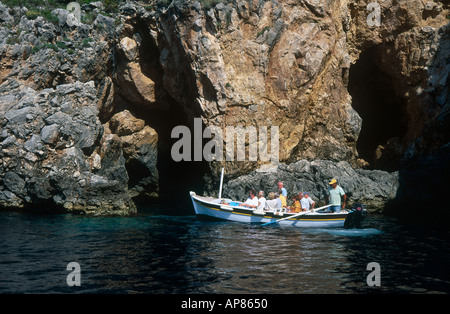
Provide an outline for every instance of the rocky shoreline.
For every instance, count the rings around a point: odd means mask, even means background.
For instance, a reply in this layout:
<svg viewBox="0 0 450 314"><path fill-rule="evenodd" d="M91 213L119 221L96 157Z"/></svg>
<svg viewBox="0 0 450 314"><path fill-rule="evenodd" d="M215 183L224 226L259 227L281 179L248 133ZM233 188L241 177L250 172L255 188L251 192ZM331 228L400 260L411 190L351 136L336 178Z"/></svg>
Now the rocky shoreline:
<svg viewBox="0 0 450 314"><path fill-rule="evenodd" d="M353 169L348 162L341 162L335 163L331 161L321 160L311 161L302 160L288 165L282 165L259 168L249 174L227 182L223 187L223 195L232 199L243 201L247 199L249 190L254 189L257 191L262 190L267 194L272 191L277 193L277 183L281 181L288 192L288 201L295 194L302 192L309 192L310 196L319 206L324 205L326 192L329 187L329 182L331 178L337 178L339 184L350 197L348 204L350 205L356 202L364 203L370 212L382 212L386 204L396 198L399 186L399 181L398 172L389 173L384 171L374 170Z"/></svg>
<svg viewBox="0 0 450 314"><path fill-rule="evenodd" d="M3 122L0 138L1 143L2 177L0 192L0 206L6 208L25 208L33 205L64 209L68 211L101 214L121 214L135 212L135 207L124 184L129 180L124 165L124 158L121 152L116 150L119 144L106 134L98 118L98 110L95 102L96 92L93 82L60 85L55 89L46 89L38 92L15 81L0 85L1 98L9 107L2 118Z"/></svg>
<svg viewBox="0 0 450 314"><path fill-rule="evenodd" d="M448 95L450 64L449 6L443 1L386 1L379 4L382 24L375 27L367 23L368 1L238 1L111 1L107 3L89 1L81 7L80 20L75 23L63 0L57 8L17 6L14 1L0 1L0 210L47 208L59 211L97 215L129 215L135 213L139 204L187 198L189 190L212 195L217 193L220 168L226 167L225 193L230 197L241 199L246 196L249 188L272 190L275 181L284 181L291 193L307 190L321 202L328 179L335 177L345 189L353 193L352 200L362 202L374 211L385 211L389 204L400 203L407 207L419 205L424 194L429 203L443 192L449 169L450 101ZM280 141L279 162L276 166L260 161L218 161L174 162L171 153L173 128L182 124L193 130L194 119L201 117L202 127L253 126L278 126ZM252 139L245 139L247 151Z"/></svg>

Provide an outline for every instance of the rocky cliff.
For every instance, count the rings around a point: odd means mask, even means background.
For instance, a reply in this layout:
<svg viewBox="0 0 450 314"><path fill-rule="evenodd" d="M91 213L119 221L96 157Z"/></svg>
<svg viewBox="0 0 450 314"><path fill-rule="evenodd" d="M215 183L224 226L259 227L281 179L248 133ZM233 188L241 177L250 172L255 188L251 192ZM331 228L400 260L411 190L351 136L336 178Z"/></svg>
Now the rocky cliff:
<svg viewBox="0 0 450 314"><path fill-rule="evenodd" d="M330 178L339 178L339 184L345 188L345 192L348 197L347 203L350 207L357 202L365 204L370 213L383 208L386 204L395 198L399 187L397 172L389 173L378 170L372 170L356 169L352 168L348 162L341 161L337 163L332 161L320 160L311 161L303 160L287 165L283 164L276 166L263 167L248 174L229 181L223 187L225 195L230 198L245 201L248 197L248 192L252 189L266 191L276 191L278 182L283 182L284 186L288 192L288 199L299 192L308 192L310 196L317 204L316 208L322 205L326 205L325 201Z"/></svg>
<svg viewBox="0 0 450 314"><path fill-rule="evenodd" d="M183 198L189 188L215 194L220 167L225 167L228 181L265 167L266 161L206 160L175 162L170 153L175 140L171 133L175 126L184 125L193 130L195 117L202 118L202 128L215 126L224 130L228 126L279 127L279 175L292 168L297 175L289 178L290 182L306 180L301 172L321 167L350 167L347 172L356 173L377 185L383 177L391 179L389 191L371 185L374 190L385 190L385 195L374 196L373 206L382 209L388 200L410 199L417 187L411 181L424 180L434 186L427 194L430 200L448 170L449 116L449 7L445 1L373 1L364 0L238 1L160 1L122 2L117 8L98 2L83 4L79 22L63 6L49 10L13 6L6 1L0 5L0 160L0 206L5 209L40 205L101 214L135 212L135 203L164 198ZM330 179L309 175L310 182ZM246 138L247 150L254 139ZM313 167L299 167L304 163L312 163Z"/></svg>

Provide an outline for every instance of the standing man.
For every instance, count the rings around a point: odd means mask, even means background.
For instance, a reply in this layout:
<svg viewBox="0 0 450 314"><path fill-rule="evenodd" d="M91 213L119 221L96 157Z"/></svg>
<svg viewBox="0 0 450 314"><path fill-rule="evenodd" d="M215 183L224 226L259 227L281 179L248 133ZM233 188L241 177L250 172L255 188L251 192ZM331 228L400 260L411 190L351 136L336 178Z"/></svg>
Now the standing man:
<svg viewBox="0 0 450 314"><path fill-rule="evenodd" d="M329 182L330 188L328 189L328 193L326 197L327 201L331 205L332 205L330 208L331 212L340 212L341 208L345 208L346 196L346 195L343 189L339 186L338 187L337 180L333 179Z"/></svg>
<svg viewBox="0 0 450 314"><path fill-rule="evenodd" d="M278 182L278 184L279 194L284 196L286 199L287 195L287 190L283 187L283 183L282 182Z"/></svg>
<svg viewBox="0 0 450 314"><path fill-rule="evenodd" d="M282 208L285 208L287 205L287 190L283 187L283 183L281 182L278 183L279 195L279 199L281 200L282 204Z"/></svg>

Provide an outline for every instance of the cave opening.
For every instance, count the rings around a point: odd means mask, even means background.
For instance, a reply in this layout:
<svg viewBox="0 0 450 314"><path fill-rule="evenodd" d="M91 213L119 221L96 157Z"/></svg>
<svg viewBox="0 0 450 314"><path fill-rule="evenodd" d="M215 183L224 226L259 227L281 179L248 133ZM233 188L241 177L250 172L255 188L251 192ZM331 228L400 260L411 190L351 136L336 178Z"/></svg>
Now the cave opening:
<svg viewBox="0 0 450 314"><path fill-rule="evenodd" d="M390 171L398 170L399 162L401 155L401 140L406 132L406 117L405 113L406 103L404 99L396 94L395 89L395 78L383 71L381 60L383 46L379 45L375 45L365 50L361 53L359 59L350 68L349 72L348 91L352 97L352 106L362 118L362 124L360 133L357 142L357 150L360 157L370 164L368 168Z"/></svg>
<svg viewBox="0 0 450 314"><path fill-rule="evenodd" d="M191 130L191 134L194 134L193 127L193 122L186 114L183 108L168 96L167 101L168 109L161 111L149 111L141 114L147 124L154 128L158 135L158 154L157 167L159 175L159 198L155 201L164 204L171 204L171 207L166 209L173 213L178 213L183 214L190 213L192 209L189 192L194 191L198 193L203 193L209 173L209 164L205 161L174 161L171 151L173 146L180 138L172 138L172 130L177 126L186 126ZM138 204L144 205L149 202L144 199L135 199ZM192 136L191 141L191 147L194 147L194 139Z"/></svg>
<svg viewBox="0 0 450 314"><path fill-rule="evenodd" d="M151 79L155 84L155 101L151 104L138 103L126 97L122 92L127 86L120 86L120 81L116 81L117 91L121 95L117 97L122 104L117 106L116 112L127 109L136 117L145 121L145 125L149 126L158 133L157 148L157 159L156 166L158 173L158 182L156 187L148 185L148 191L143 191L133 198L138 207L144 208L151 204L158 204L162 212L173 214L192 214L192 208L189 191L204 192L209 172L209 164L205 161L174 161L171 155L171 148L178 139L171 137L172 131L176 126L186 126L193 131L194 119L186 111L182 104L178 103L164 88L164 72L159 63L160 53L158 46L151 35L147 24L137 19L128 35L131 39L135 33L142 38L139 48L139 67L143 74ZM149 170L140 161L132 160L125 165L128 173L130 189L150 175ZM121 69L120 64L127 61L119 56L118 60L117 69ZM189 94L188 99L193 98Z"/></svg>
<svg viewBox="0 0 450 314"><path fill-rule="evenodd" d="M166 108L160 109L146 110L142 108L136 108L135 113L157 132L158 136L157 155L157 168L159 177L158 186L158 198L151 201L153 203L159 203L164 212L170 211L170 214L190 214L192 209L189 191L195 191L202 194L204 191L209 172L209 164L205 161L175 161L172 155L172 147L180 138L172 138L172 130L178 126L186 126L191 130L191 134L194 134L193 120L186 113L183 107L166 94L162 99ZM140 206L145 206L151 202L143 193L143 197L138 197L133 200ZM130 180L130 184L133 176L143 176L145 171L137 169L137 171L129 172ZM194 136L191 139L191 147L194 148ZM170 203L170 207L166 206Z"/></svg>

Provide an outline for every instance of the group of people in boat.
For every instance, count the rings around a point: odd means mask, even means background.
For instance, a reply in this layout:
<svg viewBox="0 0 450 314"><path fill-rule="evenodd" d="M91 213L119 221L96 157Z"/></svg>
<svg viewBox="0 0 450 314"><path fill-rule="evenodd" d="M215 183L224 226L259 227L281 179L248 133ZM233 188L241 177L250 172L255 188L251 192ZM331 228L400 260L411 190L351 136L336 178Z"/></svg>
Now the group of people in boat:
<svg viewBox="0 0 450 314"><path fill-rule="evenodd" d="M249 197L241 206L252 208L259 211L272 211L276 213L288 212L297 213L304 211L314 210L315 205L315 201L312 200L308 192L300 192L292 196L292 205L287 206L287 192L282 182L278 182L278 192L269 192L267 200L265 197L265 192L263 191L256 192L255 190L250 190ZM346 195L343 189L337 183L337 179L332 179L329 183L330 186L327 193L326 200L331 205L328 210L331 212L340 212L343 207L345 209Z"/></svg>

